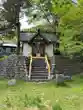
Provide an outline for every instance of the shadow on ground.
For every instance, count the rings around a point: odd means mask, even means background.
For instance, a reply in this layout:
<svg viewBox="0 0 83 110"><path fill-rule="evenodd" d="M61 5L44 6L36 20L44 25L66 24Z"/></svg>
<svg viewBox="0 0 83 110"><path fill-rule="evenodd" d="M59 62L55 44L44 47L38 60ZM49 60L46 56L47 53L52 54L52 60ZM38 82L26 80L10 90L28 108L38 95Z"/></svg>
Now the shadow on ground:
<svg viewBox="0 0 83 110"><path fill-rule="evenodd" d="M71 86L65 82L64 83L58 84L56 84L57 89L59 87L71 88Z"/></svg>

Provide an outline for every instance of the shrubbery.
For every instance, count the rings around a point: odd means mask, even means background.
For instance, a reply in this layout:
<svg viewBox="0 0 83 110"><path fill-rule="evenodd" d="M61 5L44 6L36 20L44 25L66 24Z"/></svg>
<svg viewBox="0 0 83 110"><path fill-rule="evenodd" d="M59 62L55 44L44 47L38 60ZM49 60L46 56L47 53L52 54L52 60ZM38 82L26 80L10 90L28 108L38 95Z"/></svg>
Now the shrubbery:
<svg viewBox="0 0 83 110"><path fill-rule="evenodd" d="M62 109L58 103L55 103L53 106L50 102L49 104L50 101L45 101L43 97L39 96L33 96L35 97L28 96L26 93L25 96L21 97L16 97L14 98L10 97L6 97L4 101L5 106L5 110L9 109L10 110L10 109L14 110L12 109L17 110L62 110Z"/></svg>

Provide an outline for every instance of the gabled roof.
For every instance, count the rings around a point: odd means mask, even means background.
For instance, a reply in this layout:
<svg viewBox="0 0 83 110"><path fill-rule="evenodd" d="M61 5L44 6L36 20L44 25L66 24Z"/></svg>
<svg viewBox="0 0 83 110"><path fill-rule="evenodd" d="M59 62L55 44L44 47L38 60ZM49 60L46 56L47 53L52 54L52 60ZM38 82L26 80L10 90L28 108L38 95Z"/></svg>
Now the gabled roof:
<svg viewBox="0 0 83 110"><path fill-rule="evenodd" d="M24 41L22 42L27 41L28 42L29 41L34 37L36 33L32 33L28 32L30 33L26 32L21 32L20 35L20 41Z"/></svg>
<svg viewBox="0 0 83 110"><path fill-rule="evenodd" d="M41 33L42 36L46 36L45 37L48 41L55 42L58 40L57 35L56 37L55 33Z"/></svg>
<svg viewBox="0 0 83 110"><path fill-rule="evenodd" d="M25 42L30 42L32 38L33 39L35 36L36 38L39 34L40 37L42 37L49 42L57 42L58 39L55 33L51 32L53 33L49 32L43 32L37 31L39 32L21 32L20 35L20 41Z"/></svg>

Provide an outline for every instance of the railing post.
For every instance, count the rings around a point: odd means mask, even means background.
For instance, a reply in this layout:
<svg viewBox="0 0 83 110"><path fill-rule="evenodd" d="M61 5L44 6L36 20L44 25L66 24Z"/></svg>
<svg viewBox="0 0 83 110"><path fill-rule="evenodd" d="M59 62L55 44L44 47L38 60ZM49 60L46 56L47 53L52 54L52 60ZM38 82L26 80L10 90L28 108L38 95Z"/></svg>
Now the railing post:
<svg viewBox="0 0 83 110"><path fill-rule="evenodd" d="M31 73L32 65L32 56L30 56L30 60L29 71L29 77L28 75L29 81L31 77Z"/></svg>
<svg viewBox="0 0 83 110"><path fill-rule="evenodd" d="M50 75L51 71L50 68L50 64L49 64L47 56L45 54L45 61L47 65L46 67L48 70L48 79L50 79Z"/></svg>

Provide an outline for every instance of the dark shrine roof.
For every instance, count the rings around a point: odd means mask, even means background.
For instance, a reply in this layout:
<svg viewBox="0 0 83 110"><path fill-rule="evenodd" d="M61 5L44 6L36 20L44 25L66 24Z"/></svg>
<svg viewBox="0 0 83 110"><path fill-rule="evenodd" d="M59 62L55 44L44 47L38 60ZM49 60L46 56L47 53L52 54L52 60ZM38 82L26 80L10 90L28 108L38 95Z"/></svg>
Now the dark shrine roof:
<svg viewBox="0 0 83 110"><path fill-rule="evenodd" d="M58 39L55 33L47 32L42 32L38 31L40 32L21 32L20 35L20 41L25 42L29 42L34 38L38 36L39 36L44 39L48 41L49 42L57 42Z"/></svg>

